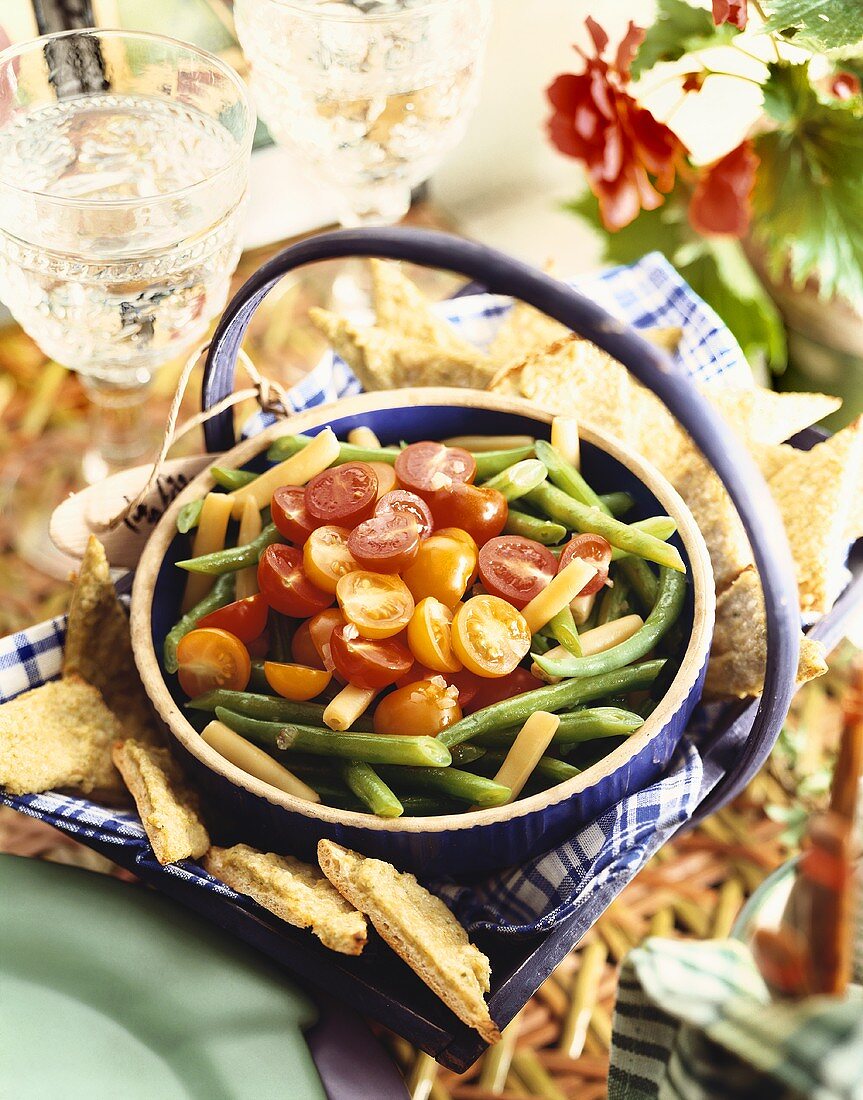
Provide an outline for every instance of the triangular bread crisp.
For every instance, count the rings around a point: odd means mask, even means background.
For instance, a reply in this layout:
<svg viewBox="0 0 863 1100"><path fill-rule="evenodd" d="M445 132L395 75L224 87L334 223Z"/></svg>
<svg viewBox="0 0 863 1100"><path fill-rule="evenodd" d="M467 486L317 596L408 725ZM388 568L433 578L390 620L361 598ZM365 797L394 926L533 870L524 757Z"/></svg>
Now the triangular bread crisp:
<svg viewBox="0 0 863 1100"><path fill-rule="evenodd" d="M368 916L383 939L453 1011L462 1021L475 1028L488 1043L500 1040L499 1030L490 1017L483 995L489 991L490 967L487 957L470 943L466 932L443 902L421 886L413 875L399 872L390 864L363 856L331 841L321 840L318 846L318 858L322 871L345 898Z"/></svg>
<svg viewBox="0 0 863 1100"><path fill-rule="evenodd" d="M197 794L185 783L180 767L167 749L128 739L116 742L113 748L113 760L136 804L143 825L159 863L165 865L184 859L201 857L210 846L209 836L200 816Z"/></svg>
<svg viewBox="0 0 863 1100"><path fill-rule="evenodd" d="M309 928L326 947L343 954L360 955L367 940L367 927L365 917L339 893L319 869L289 856L260 852L243 843L230 848L211 847L203 862L207 871L239 893L246 895L287 923L299 928Z"/></svg>
<svg viewBox="0 0 863 1100"><path fill-rule="evenodd" d="M90 535L74 588L69 611L63 663L63 676L77 675L100 690L106 703L121 721L123 729L122 735L148 741L159 741L161 735L133 658L128 617L117 597L103 546L97 537Z"/></svg>
<svg viewBox="0 0 863 1100"><path fill-rule="evenodd" d="M11 795L31 794L53 789L70 789L111 801L124 798L125 789L111 759L111 746L122 733L118 719L105 704L99 690L75 675L60 680L50 681L0 706L0 782Z"/></svg>
<svg viewBox="0 0 863 1100"><path fill-rule="evenodd" d="M841 405L840 399L830 395L815 393L777 392L758 386L728 388L710 385L702 387L702 391L733 429L746 440L764 444L780 444L838 409Z"/></svg>

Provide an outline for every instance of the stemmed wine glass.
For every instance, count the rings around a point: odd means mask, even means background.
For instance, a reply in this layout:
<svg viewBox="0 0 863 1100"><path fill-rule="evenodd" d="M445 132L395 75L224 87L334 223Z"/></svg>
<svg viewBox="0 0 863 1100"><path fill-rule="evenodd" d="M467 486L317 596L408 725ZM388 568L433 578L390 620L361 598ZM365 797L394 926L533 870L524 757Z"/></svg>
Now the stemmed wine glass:
<svg viewBox="0 0 863 1100"><path fill-rule="evenodd" d="M478 96L481 64L490 21L491 0L235 0L236 29L251 70L251 85L258 111L276 141L298 149L314 186L324 186L333 194L341 225L389 224L399 220L409 209L411 190L430 176L448 151L460 141Z"/></svg>
<svg viewBox="0 0 863 1100"><path fill-rule="evenodd" d="M240 230L255 116L242 80L228 65L201 49L158 35L111 30L83 30L45 36L0 52L0 298L45 354L78 372L96 409L85 473L90 482L145 452L140 416L155 368L195 345L223 306L241 249Z"/></svg>

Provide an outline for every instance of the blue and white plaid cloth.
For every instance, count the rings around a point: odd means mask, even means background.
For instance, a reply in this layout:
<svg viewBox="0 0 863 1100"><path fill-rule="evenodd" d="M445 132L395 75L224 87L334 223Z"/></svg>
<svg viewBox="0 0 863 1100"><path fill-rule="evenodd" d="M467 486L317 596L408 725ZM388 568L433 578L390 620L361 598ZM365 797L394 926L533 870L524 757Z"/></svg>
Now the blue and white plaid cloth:
<svg viewBox="0 0 863 1100"><path fill-rule="evenodd" d="M519 867L492 877L477 887L438 886L438 890L470 930L484 928L505 934L528 934L548 929L590 902L594 895L624 884L692 814L721 772L704 761L697 745L717 722L717 709L701 709L662 779L621 802L558 847ZM634 264L576 280L572 284L616 316L637 328L678 325L684 333L677 352L681 366L700 381L718 385L752 385L752 374L737 343L715 313L697 297L661 255L655 252ZM48 793L16 797L0 794L0 801L30 816L37 817L85 843L90 839L133 849L136 864L159 873L179 877L204 889L238 900L238 895L191 862L159 868L138 818L133 812L105 809L85 799ZM61 617L0 641L0 703L59 675L66 622ZM327 403L360 389L356 379L340 359L327 357L291 391L295 411ZM474 295L442 303L446 317L468 337L483 346L491 339L510 301L489 295ZM261 413L248 423L244 434L253 435L273 419Z"/></svg>

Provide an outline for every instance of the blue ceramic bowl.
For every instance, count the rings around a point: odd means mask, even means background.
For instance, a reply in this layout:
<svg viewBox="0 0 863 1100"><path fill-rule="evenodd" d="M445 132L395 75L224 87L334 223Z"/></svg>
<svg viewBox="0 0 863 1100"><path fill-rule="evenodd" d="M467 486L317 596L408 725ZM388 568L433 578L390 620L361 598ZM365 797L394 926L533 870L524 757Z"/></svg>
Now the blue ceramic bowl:
<svg viewBox="0 0 863 1100"><path fill-rule="evenodd" d="M521 862L553 846L623 798L654 781L666 767L701 693L714 622L713 580L706 546L685 504L660 474L640 457L585 425L582 429L582 466L586 477L599 492L626 490L636 499L632 519L663 513L675 517L679 529L674 541L686 561L689 589L682 621L689 639L677 672L658 706L640 729L599 762L563 784L501 808L445 816L389 820L297 800L244 774L204 743L183 712L184 697L174 676L168 675L161 664L162 640L177 619L184 575L174 564L190 554L190 538L176 533L176 514L186 502L200 498L214 485L206 469L176 499L151 536L137 570L132 599L133 642L140 672L154 705L178 742L194 779L216 811L222 841L244 840L260 848L313 858L318 840L327 837L424 875L477 874ZM218 465L263 470L267 465L264 452L277 435L299 432L312 434L329 424L341 439L354 427L367 424L385 444L470 434L524 434L549 438L551 416L522 400L462 389L415 389L362 395L306 412L277 424L218 459Z"/></svg>

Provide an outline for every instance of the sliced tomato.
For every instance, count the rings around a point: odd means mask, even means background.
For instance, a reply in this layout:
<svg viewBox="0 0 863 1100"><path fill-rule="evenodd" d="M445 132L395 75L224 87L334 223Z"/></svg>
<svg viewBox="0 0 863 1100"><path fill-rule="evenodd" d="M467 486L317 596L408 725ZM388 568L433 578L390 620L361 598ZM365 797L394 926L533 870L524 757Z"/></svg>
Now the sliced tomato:
<svg viewBox="0 0 863 1100"><path fill-rule="evenodd" d="M269 633L266 631L259 636L248 643L246 643L246 647L252 660L258 660L266 657L269 651L270 645L270 640Z"/></svg>
<svg viewBox="0 0 863 1100"><path fill-rule="evenodd" d="M415 659L436 672L456 672L462 667L452 648L452 628L453 612L443 603L433 597L427 597L418 603L407 629L408 643Z"/></svg>
<svg viewBox="0 0 863 1100"><path fill-rule="evenodd" d="M501 536L486 543L479 552L479 575L486 590L491 594L506 600L520 610L544 589L557 572L558 562L548 548L528 538L517 536Z"/></svg>
<svg viewBox="0 0 863 1100"><path fill-rule="evenodd" d="M311 620L306 620L298 627L291 640L291 655L297 664L313 668L324 669L325 665L312 639L310 625Z"/></svg>
<svg viewBox="0 0 863 1100"><path fill-rule="evenodd" d="M383 462L372 461L366 464L374 471L377 481L377 490L376 498L379 502L381 498L397 488L397 479L393 465Z"/></svg>
<svg viewBox="0 0 863 1100"><path fill-rule="evenodd" d="M459 483L427 495L436 527L457 527L468 533L479 547L502 532L508 516L508 503L498 490Z"/></svg>
<svg viewBox="0 0 863 1100"><path fill-rule="evenodd" d="M281 486L274 491L271 501L271 512L272 520L280 534L289 541L302 546L317 525L305 507L305 489L297 486Z"/></svg>
<svg viewBox="0 0 863 1100"><path fill-rule="evenodd" d="M544 682L533 676L527 668L520 665L508 675L494 678L480 677L466 669L449 677L459 690L459 701L465 713L472 713L504 700L537 688L546 686Z"/></svg>
<svg viewBox="0 0 863 1100"><path fill-rule="evenodd" d="M530 649L531 635L527 624L519 611L506 601L490 594L470 598L456 613L453 620L452 641L455 654L468 670L484 677L496 677L508 675L516 668Z"/></svg>
<svg viewBox="0 0 863 1100"><path fill-rule="evenodd" d="M358 570L341 578L338 584L336 595L343 614L348 621L354 624L363 638L378 639L392 637L406 627L414 610L414 601L409 589L398 576Z"/></svg>
<svg viewBox="0 0 863 1100"><path fill-rule="evenodd" d="M412 654L404 642L396 638L373 640L363 638L352 624L338 627L333 631L330 642L332 660L337 672L350 684L364 689L379 690L397 681L408 672L414 661Z"/></svg>
<svg viewBox="0 0 863 1100"><path fill-rule="evenodd" d="M420 680L395 690L380 701L374 713L374 727L375 733L436 736L462 718L462 711L458 701L458 692L439 675L430 679Z"/></svg>
<svg viewBox="0 0 863 1100"><path fill-rule="evenodd" d="M414 516L401 512L377 514L354 528L348 539L347 546L354 559L364 568L383 573L399 573L410 565L416 557L420 546L420 528Z"/></svg>
<svg viewBox="0 0 863 1100"><path fill-rule="evenodd" d="M258 582L261 593L270 607L287 616L298 618L306 618L322 610L333 602L333 595L317 587L306 576L302 563L303 553L298 548L281 544L272 544L265 549L259 561L258 572Z"/></svg>
<svg viewBox="0 0 863 1100"><path fill-rule="evenodd" d="M415 659L410 669L396 681L396 686L401 687L418 681L424 679L429 679L438 674L435 670L429 668ZM451 679L450 674L446 674L445 678L448 682Z"/></svg>
<svg viewBox="0 0 863 1100"><path fill-rule="evenodd" d="M332 672L299 664L289 664L266 661L264 665L264 673L270 687L279 695L292 701L306 701L314 698L326 689L332 677Z"/></svg>
<svg viewBox="0 0 863 1100"><path fill-rule="evenodd" d="M267 626L268 606L262 594L258 593L252 596L232 602L199 619L196 625L200 628L216 628L228 631L247 644L260 636Z"/></svg>
<svg viewBox="0 0 863 1100"><path fill-rule="evenodd" d="M462 539L443 533L435 533L421 543L416 559L404 572L404 580L417 602L431 596L451 608L462 598L475 572L478 557L474 543L468 544Z"/></svg>
<svg viewBox="0 0 863 1100"><path fill-rule="evenodd" d="M251 673L251 662L248 652L242 642L234 635L222 629L214 628L197 628L186 634L177 647L178 677L182 689L192 698L218 688L241 691L247 687Z"/></svg>
<svg viewBox="0 0 863 1100"><path fill-rule="evenodd" d="M349 528L332 525L324 525L319 527L310 535L303 548L303 563L306 574L313 583L325 591L335 594L337 583L340 578L360 566L351 553L348 545L351 532Z"/></svg>
<svg viewBox="0 0 863 1100"><path fill-rule="evenodd" d="M310 516L320 524L331 524L352 527L373 515L378 486L376 474L367 462L350 462L323 471L312 478L305 489L305 504Z"/></svg>
<svg viewBox="0 0 863 1100"><path fill-rule="evenodd" d="M408 490L396 489L387 493L378 500L375 509L375 515L392 513L412 515L419 525L421 538L426 538L432 533L434 522L430 508L423 498Z"/></svg>
<svg viewBox="0 0 863 1100"><path fill-rule="evenodd" d="M319 613L308 621L311 640L325 668L332 671L334 667L332 661L330 645L332 633L339 625L344 625L346 620L339 608L330 608Z"/></svg>
<svg viewBox="0 0 863 1100"><path fill-rule="evenodd" d="M455 482L472 483L476 476L476 461L469 451L456 447L448 447L438 442L424 441L409 445L399 453L395 461L395 472L400 485L405 488L421 495L439 490Z"/></svg>
<svg viewBox="0 0 863 1100"><path fill-rule="evenodd" d="M597 572L579 593L579 597L591 595L599 591L607 581L612 555L612 547L604 537L586 532L573 537L563 550L558 563L557 572L561 571L575 558L581 558L596 568Z"/></svg>

